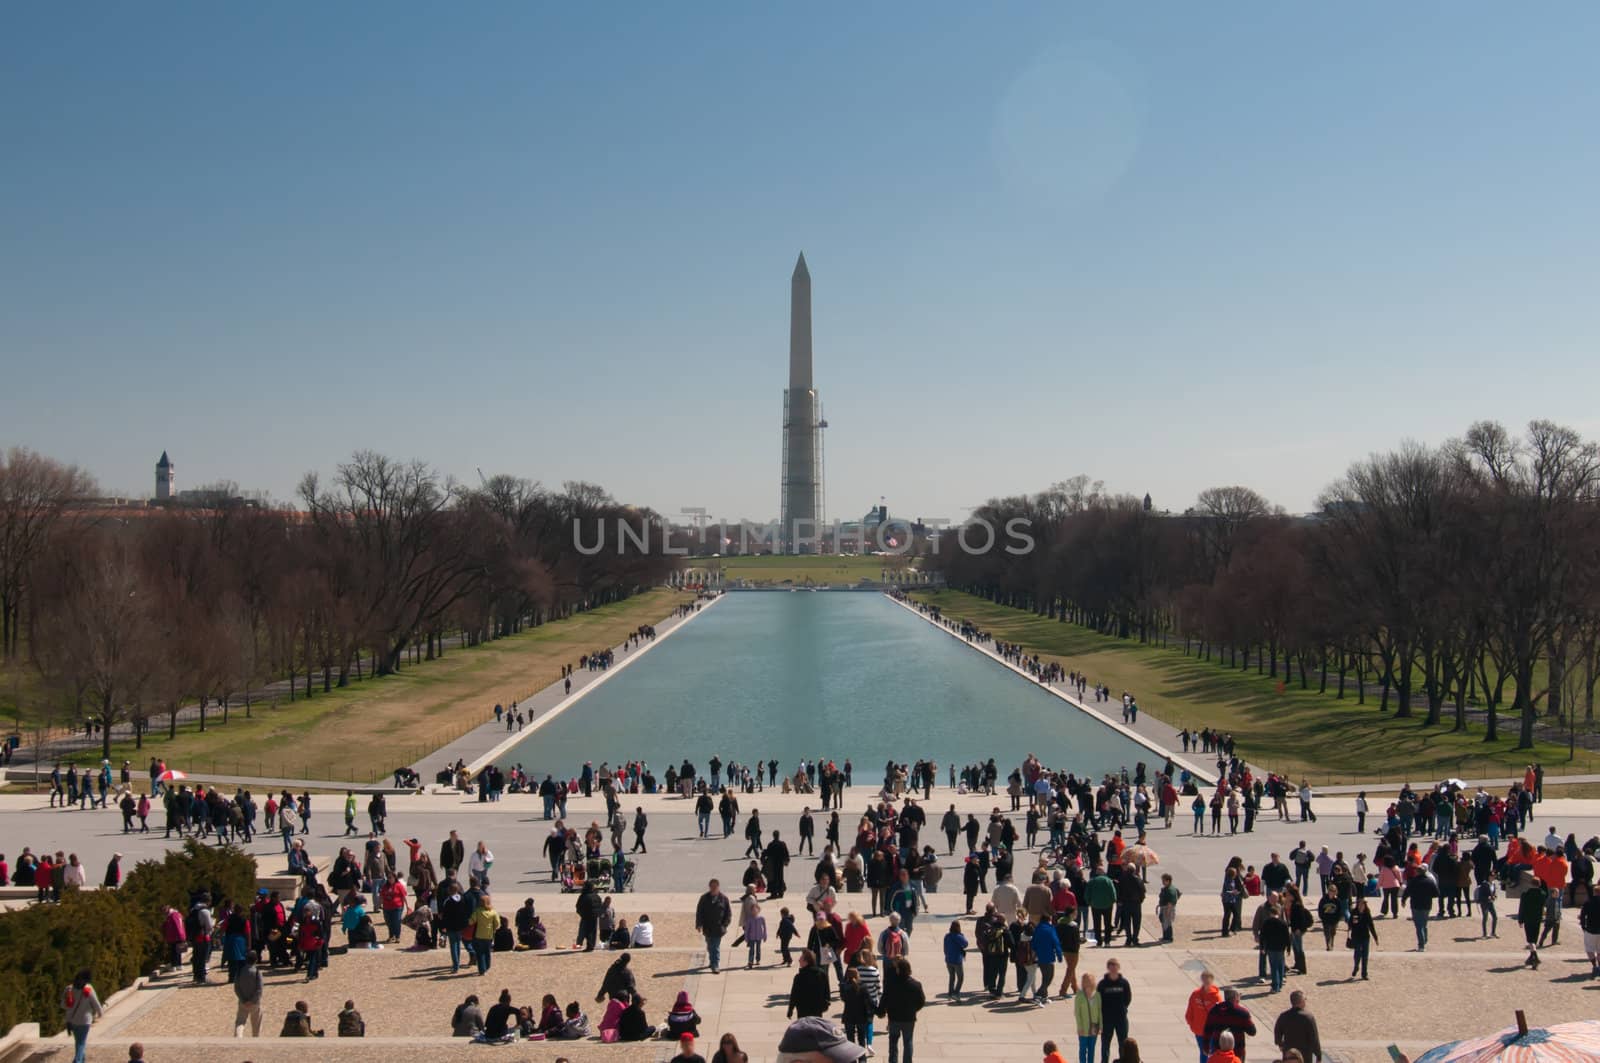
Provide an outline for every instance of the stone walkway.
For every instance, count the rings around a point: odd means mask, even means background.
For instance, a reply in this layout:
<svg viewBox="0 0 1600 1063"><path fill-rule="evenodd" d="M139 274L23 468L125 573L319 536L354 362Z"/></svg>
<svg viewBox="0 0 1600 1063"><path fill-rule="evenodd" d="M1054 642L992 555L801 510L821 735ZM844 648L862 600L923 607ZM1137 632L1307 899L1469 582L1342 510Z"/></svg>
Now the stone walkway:
<svg viewBox="0 0 1600 1063"><path fill-rule="evenodd" d="M336 954L324 978L311 985L285 971L267 973L265 1038L245 1046L225 1038L233 1012L232 994L217 974L206 988L169 975L119 999L95 1030L90 1061L121 1061L131 1040L144 1042L149 1057L169 1063L290 1059L290 1048L272 1036L295 999L307 1000L317 1025L329 1027L344 999L354 999L369 1023L366 1042L319 1042L317 1059L388 1061L401 1043L424 1049L428 1058L455 1060L463 1045L443 1034L449 1010L470 991L487 1001L507 986L518 1003L535 1002L544 992L579 1001L595 1020L594 989L616 954L568 952L577 925L569 897L545 897L539 907L553 950L496 954L489 977L449 973L445 951ZM1291 978L1290 987L1308 990L1328 1054L1344 1063L1383 1063L1390 1041L1413 1055L1451 1037L1488 1032L1509 1021L1512 1007L1526 1007L1536 1025L1586 1013L1592 983L1577 949L1571 912L1561 947L1546 950L1546 967L1538 973L1519 968L1514 926L1503 925L1501 939L1476 940L1476 919L1434 922L1438 951L1410 952L1410 924L1383 920L1370 982L1350 981L1345 950L1324 951L1319 934L1306 943L1311 975ZM704 950L691 925L697 892L617 894L613 906L630 922L647 912L657 927L658 948L631 957L652 1021L659 1021L677 991L686 990L703 1019L701 1051L710 1052L722 1032L734 1032L754 1063L772 1063L784 1028L792 970L781 967L775 942L768 941L759 968L745 970L746 950L724 945L722 974L704 971ZM1236 947L1217 937L1205 915L1181 917L1176 944L1160 946L1149 918L1139 947L1083 948L1078 973L1103 974L1107 959L1116 958L1134 990L1130 1027L1145 1060L1179 1063L1194 1059L1194 1046L1182 1019L1188 996L1206 966L1218 973L1220 984L1238 985L1261 1033L1250 1041L1250 1058L1268 1059L1271 1025L1287 1004L1287 992L1274 994L1255 978L1256 955L1244 937ZM1006 975L1014 994L996 1002L981 993L981 959L969 951L964 967L968 997L957 1005L947 998L941 938L958 915L969 938L973 931L956 895L944 890L929 896L932 910L914 923L908 958L929 999L915 1030L918 1057L1036 1063L1045 1038L1074 1047L1071 1003L1055 999L1043 1008L1016 1002L1014 969ZM513 1060L602 1059L615 1063L668 1059L671 1045L601 1046L589 1043L523 1043L501 1053ZM1447 977L1453 1000L1476 1002L1472 1013L1437 1009L1435 995L1415 991ZM802 896L762 904L772 926L780 906L803 907ZM59 1038L39 1060L65 1061L71 1050ZM866 896L845 894L841 907L865 910ZM877 1059L887 1059L886 1033L878 1021ZM886 921L871 918L875 936ZM1501 902L1503 922L1512 903Z"/></svg>

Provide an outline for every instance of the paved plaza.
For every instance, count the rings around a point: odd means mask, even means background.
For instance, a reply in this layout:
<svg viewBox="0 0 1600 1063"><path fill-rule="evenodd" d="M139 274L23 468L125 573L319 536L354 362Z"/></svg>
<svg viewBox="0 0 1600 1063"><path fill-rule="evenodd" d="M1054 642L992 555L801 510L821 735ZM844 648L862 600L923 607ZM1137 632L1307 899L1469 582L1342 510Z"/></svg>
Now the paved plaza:
<svg viewBox="0 0 1600 1063"><path fill-rule="evenodd" d="M369 1026L365 1042L319 1041L317 1060L387 1060L422 1045L429 1060L475 1059L493 1051L506 1059L649 1062L671 1056L668 1044L529 1043L494 1050L449 1039L449 1014L469 991L489 1002L507 987L517 1003L537 1005L544 993L581 1002L597 1022L596 990L613 954L568 952L575 935L574 897L553 883L542 848L550 827L536 795L508 794L498 803L436 788L389 795L387 834L397 845L414 836L433 854L452 829L472 848L481 839L495 855L490 887L498 910L508 916L531 896L549 930L551 951L496 954L490 975L450 974L446 953L397 949L336 955L327 974L312 985L285 973L269 973L263 1039L246 1047L230 1039L234 1003L226 985L196 987L168 974L122 995L94 1031L90 1061L119 1063L133 1040L145 1043L149 1059L179 1063L302 1058L305 1047L273 1036L296 999L309 1002L315 1024L330 1028L345 999L355 1000ZM1482 940L1476 916L1436 922L1429 951L1418 953L1409 920L1381 920L1369 981L1352 980L1342 938L1327 952L1315 930L1308 936L1309 976L1291 976L1289 986L1307 991L1326 1049L1339 1060L1383 1063L1390 1042L1414 1053L1442 1041L1506 1026L1519 1006L1536 1025L1592 1012L1595 991L1572 910L1541 971L1525 969L1513 901L1500 900L1500 937ZM817 797L768 790L739 794L739 821L726 839L714 814L711 837L701 839L690 800L661 794L624 797L627 820L641 807L650 821L634 891L616 896L613 907L631 923L646 913L657 926L657 947L633 958L651 1019L658 1021L679 990L687 991L704 1019L702 1051L709 1058L721 1033L734 1032L754 1062L772 1060L782 1031L792 971L778 967L774 940L756 970L743 970L744 949L724 948L724 973L711 977L692 916L696 899L714 875L735 898L747 865L745 826L758 813L765 839L778 829L794 853L787 898L763 905L771 931L784 904L801 916L816 856L799 853L798 816L809 807L820 842L828 826ZM1353 795L1336 791L1316 800L1316 822L1279 821L1266 809L1250 834L1194 836L1186 813L1149 831L1160 866L1182 891L1175 943L1160 944L1152 887L1138 947L1084 948L1078 972L1103 973L1107 956L1116 956L1135 990L1130 1025L1146 1059L1181 1062L1196 1058L1183 1009L1204 967L1240 988L1264 1038L1249 1058L1267 1058L1271 1026L1288 1001L1257 977L1258 957L1247 936L1219 936L1222 868L1234 855L1258 868L1302 843L1353 859L1372 850L1376 836L1356 834ZM1004 793L989 797L937 787L922 802L929 818L921 840L938 848L944 881L912 933L909 957L931 1000L918 1022L916 1054L925 1059L984 1059L1002 1063L1033 1063L1045 1039L1075 1048L1071 1004L1056 1001L1043 1008L975 996L957 1006L946 1001L941 940L953 917L974 937L960 894L964 838L950 855L937 822L949 806L984 823L994 809L1013 818L1021 835L1024 815ZM157 811L150 833L123 834L117 810L51 810L44 795L0 793L0 849L14 862L22 847L77 853L95 879L115 851L127 867L182 843ZM344 835L342 793L316 792L310 829L303 837L317 865L326 872L343 843L359 850L367 836L364 795L354 837ZM1055 690L1064 713L1085 712L1153 747L1152 761L1176 741L1172 727L1147 715L1127 729L1114 702L1094 703ZM1528 833L1600 834L1600 800L1552 800L1537 806ZM474 766L497 759L514 735L491 723L470 732L420 763L425 775L459 758ZM538 725L565 711L583 712L583 697L620 669L577 673L571 695L557 684L522 702ZM848 846L864 808L878 799L882 768L855 758L855 785L846 790L839 829ZM282 842L274 833L246 845L265 876L287 871ZM567 823L580 829L605 817L599 793L569 800ZM216 779L225 791L247 786L258 797L301 781ZM693 617L659 623L657 641L616 657L626 668ZM66 1062L71 1050L56 1041L31 1058ZM845 893L840 910L870 911L869 895ZM966 966L968 991L982 983L979 958L971 952ZM1035 860L1019 849L1016 879L1023 885ZM1394 793L1374 787L1369 795L1376 813ZM1002 668L1013 668L985 646L967 644ZM977 726L970 761L988 757ZM1209 757L1179 760L1209 776ZM884 1023L879 1020L878 1059L888 1058ZM842 763L850 750L824 751Z"/></svg>
<svg viewBox="0 0 1600 1063"><path fill-rule="evenodd" d="M1513 901L1500 901L1500 938L1481 942L1476 917L1437 922L1429 951L1417 954L1409 921L1382 920L1369 983L1351 982L1343 942L1329 955L1313 932L1309 976L1289 980L1310 994L1325 1045L1341 1059L1380 1063L1391 1040L1409 1051L1510 1023L1513 1008L1524 1007L1535 1024L1590 1013L1597 984L1589 980L1573 912L1539 972L1523 968ZM741 817L732 837L700 839L686 800L658 795L628 798L625 809L643 806L651 820L635 893L618 895L614 907L631 922L645 912L661 927L658 949L640 955L640 980L656 1020L680 988L689 991L710 1035L734 1031L754 1060L771 1060L781 1029L791 971L772 967L774 942L761 970L741 970L742 950L726 949L724 974L700 974L702 946L692 931L692 907L707 878L717 874L736 896L743 868L745 816L759 809L764 831L778 830L795 847L797 816L814 798L769 792L741 796ZM1273 850L1285 854L1300 841L1352 855L1370 851L1371 838L1356 836L1350 801L1341 797L1322 801L1316 824L1260 819L1253 834L1193 837L1184 822L1151 831L1151 844L1183 892L1176 943L1156 943L1152 902L1147 908L1140 948L1084 949L1079 970L1103 971L1105 956L1116 955L1135 988L1131 1027L1147 1059L1184 1061L1194 1056L1181 1014L1203 964L1239 986L1264 1031L1288 1000L1255 980L1256 956L1247 937L1218 937L1221 866L1234 854L1259 867ZM365 1047L329 1042L317 1058L384 1059L400 1044L430 1043L429 1058L452 1059L493 1050L450 1043L446 1020L467 991L487 996L509 987L519 1002L535 1003L547 991L590 1007L608 956L554 952L497 954L490 976L450 975L442 952L385 951L335 957L327 977L312 986L278 974L269 978L267 1015L271 1034L296 998L310 1001L319 1024L329 1025L345 998L357 1000L373 1037ZM944 855L943 836L931 827L924 839L938 843L945 880L913 932L910 959L931 1000L918 1025L919 1057L1036 1062L1044 1038L1070 1044L1072 1015L1064 1002L1036 1009L1009 1002L948 1005L936 996L946 985L939 944L950 919L961 915L960 857ZM551 883L540 847L548 828L536 797L515 794L488 805L456 794L390 797L390 838L418 837L433 851L452 828L470 844L484 839L496 855L491 889L503 914L533 897L557 947L574 939L573 898ZM160 979L120 1002L95 1030L91 1060L120 1061L127 1042L140 1039L160 1061L285 1060L296 1048L266 1040L246 1050L227 1041L233 1011L227 987L195 988ZM54 811L38 796L0 795L0 833L12 858L21 845L75 851L94 870L118 850L128 862L159 854L169 844L160 833L124 836L115 811ZM671 1047L551 1043L497 1049L507 1059L665 1059ZM1551 801L1538 806L1532 828L1589 836L1600 831L1600 801ZM338 802L330 796L315 813L307 840L321 867L328 867L341 842ZM962 815L1009 809L1009 800L935 790L929 803L932 824L951 802ZM797 854L788 876L792 894L764 907L773 928L780 903L801 911L812 857ZM265 873L284 870L281 844L276 836L250 844ZM860 784L847 791L842 826L847 834L874 791ZM599 796L570 801L568 820L581 826L604 816ZM841 908L867 910L867 894L843 894ZM968 956L968 986L982 984L976 956ZM825 822L812 804L820 839ZM1017 867L1032 866L1024 850Z"/></svg>

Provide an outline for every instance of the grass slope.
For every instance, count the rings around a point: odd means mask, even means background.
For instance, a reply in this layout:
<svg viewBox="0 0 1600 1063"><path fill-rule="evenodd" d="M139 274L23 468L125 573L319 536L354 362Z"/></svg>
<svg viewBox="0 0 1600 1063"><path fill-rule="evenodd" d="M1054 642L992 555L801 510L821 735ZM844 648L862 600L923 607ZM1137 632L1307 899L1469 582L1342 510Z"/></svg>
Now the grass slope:
<svg viewBox="0 0 1600 1063"><path fill-rule="evenodd" d="M560 666L591 650L613 646L639 625L658 622L689 596L661 588L476 647L449 651L443 658L404 667L398 675L366 680L307 699L256 704L250 719L236 706L226 726L215 714L202 734L196 724L180 725L176 739L168 739L160 720L154 720L140 751L130 742L113 744L113 763L126 756L142 767L152 755L164 757L169 764L197 772L369 782L383 779L398 765L413 761L491 717L494 703L521 699L559 679ZM98 762L98 749L71 759Z"/></svg>
<svg viewBox="0 0 1600 1063"><path fill-rule="evenodd" d="M1485 744L1481 730L1451 734L1450 723L1426 729L1419 718L1399 720L1378 711L1379 698L1369 692L1366 706L1358 705L1352 692L1342 702L1332 695L1298 690L1297 679L1280 694L1275 680L1204 662L1175 648L1160 648L1100 635L1076 625L1062 623L956 591L914 592L915 598L939 606L948 618L969 620L998 639L1018 643L1110 687L1115 696L1126 690L1135 694L1143 711L1175 727L1218 727L1233 733L1250 762L1324 785L1364 782L1428 781L1447 776L1471 778L1518 774L1530 760L1541 760L1550 773L1596 771L1594 754L1579 749L1577 762L1568 762L1566 748L1542 745L1533 750L1514 751L1515 720L1502 720L1502 740Z"/></svg>

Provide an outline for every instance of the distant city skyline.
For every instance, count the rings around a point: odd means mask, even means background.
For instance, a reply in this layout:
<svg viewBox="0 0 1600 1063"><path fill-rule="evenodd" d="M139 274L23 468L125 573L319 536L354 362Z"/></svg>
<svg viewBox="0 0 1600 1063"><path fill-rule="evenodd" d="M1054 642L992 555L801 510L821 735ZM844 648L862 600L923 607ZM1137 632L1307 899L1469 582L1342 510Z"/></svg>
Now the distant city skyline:
<svg viewBox="0 0 1600 1063"><path fill-rule="evenodd" d="M1079 473L1178 511L1209 485L1240 483L1299 513L1352 461L1410 438L1436 444L1489 417L1516 429L1541 416L1599 437L1600 136L1600 83L1590 74L1600 8L1570 1L1528 13L1476 3L1287 8L931 6L910 20L897 6L445 9L414 3L228 8L178 0L160 7L25 5L9 12L0 115L9 155L0 202L0 446L22 445L87 468L107 491L149 498L155 458L167 450L189 489L223 478L288 502L305 471L327 473L358 448L425 460L466 484L503 471L541 481L586 480L671 516L692 505L727 518L776 518L774 418L785 379L790 267L802 247L814 275L815 359L828 402L826 514L856 520L885 495L895 515L958 519L991 496L1034 492Z"/></svg>

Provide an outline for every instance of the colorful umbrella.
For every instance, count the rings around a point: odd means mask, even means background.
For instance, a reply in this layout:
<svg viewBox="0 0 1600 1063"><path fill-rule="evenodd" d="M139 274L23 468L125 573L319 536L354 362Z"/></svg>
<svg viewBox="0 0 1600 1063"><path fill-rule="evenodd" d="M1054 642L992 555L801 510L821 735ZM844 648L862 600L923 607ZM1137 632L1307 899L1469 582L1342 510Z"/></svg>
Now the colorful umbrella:
<svg viewBox="0 0 1600 1063"><path fill-rule="evenodd" d="M182 771L173 769L169 769L160 773L157 777L157 781L162 782L168 782L185 780L189 777Z"/></svg>
<svg viewBox="0 0 1600 1063"><path fill-rule="evenodd" d="M1523 1035L1515 1025L1491 1035L1463 1040L1439 1046L1422 1055L1413 1063L1570 1063L1593 1063L1600 1060L1600 1020L1580 1020L1531 1029Z"/></svg>
<svg viewBox="0 0 1600 1063"><path fill-rule="evenodd" d="M1133 867L1144 868L1154 866L1160 863L1160 859L1154 850L1143 844L1137 843L1126 850L1123 855L1124 861Z"/></svg>

